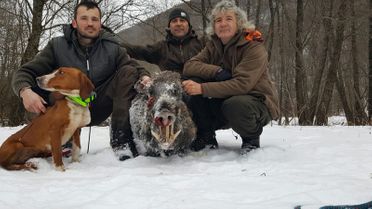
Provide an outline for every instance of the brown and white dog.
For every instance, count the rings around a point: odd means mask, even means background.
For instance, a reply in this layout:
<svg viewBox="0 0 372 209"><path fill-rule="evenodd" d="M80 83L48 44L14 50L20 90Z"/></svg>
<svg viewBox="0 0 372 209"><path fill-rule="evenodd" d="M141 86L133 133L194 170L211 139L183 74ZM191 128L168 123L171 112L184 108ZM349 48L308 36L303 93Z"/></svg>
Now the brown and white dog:
<svg viewBox="0 0 372 209"><path fill-rule="evenodd" d="M62 160L62 150L61 146L67 142L72 137L73 141L72 154L72 162L79 161L80 147L80 128L90 123L91 118L90 115L89 106L85 106L73 101L75 97L84 99L89 98L94 89L94 86L87 76L79 70L74 68L61 67L52 73L44 76L38 77L37 80L39 87L48 91L55 92L64 95L57 100L53 106L47 108L46 114L41 114L30 122L31 123L9 137L0 147L0 165L7 170L19 170L24 169L28 170L37 169L37 166L31 162L27 162L30 158L39 157L46 157L52 155L54 164L57 170L64 171L65 169Z"/></svg>

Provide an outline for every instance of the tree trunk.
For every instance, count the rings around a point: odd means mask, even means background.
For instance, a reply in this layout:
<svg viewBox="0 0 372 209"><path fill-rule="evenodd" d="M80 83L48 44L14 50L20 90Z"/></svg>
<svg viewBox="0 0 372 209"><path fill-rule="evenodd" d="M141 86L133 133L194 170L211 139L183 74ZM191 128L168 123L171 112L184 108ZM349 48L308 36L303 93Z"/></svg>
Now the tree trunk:
<svg viewBox="0 0 372 209"><path fill-rule="evenodd" d="M246 5L246 11L248 19L249 20L250 20L250 16L251 6L251 0L247 0Z"/></svg>
<svg viewBox="0 0 372 209"><path fill-rule="evenodd" d="M25 51L22 57L21 65L29 61L38 53L38 49L41 35L42 31L42 16L43 8L45 4L46 0L33 0L32 23L32 27L30 36L28 39L28 43ZM25 112L23 108L23 105L17 96L10 92L11 97L10 98L11 104L13 104L10 109L11 113L9 119L9 126L16 126L24 122L25 118Z"/></svg>
<svg viewBox="0 0 372 209"><path fill-rule="evenodd" d="M337 84L337 88L343 108L349 126L350 125L355 125L355 119L352 109L351 111L350 103L346 94L345 83L343 78L343 74L342 70L340 66L340 60L342 48L342 46L344 39L344 32L347 10L347 0L343 0L340 6L337 17L336 37L336 41L334 53L334 59L332 60L337 71Z"/></svg>
<svg viewBox="0 0 372 209"><path fill-rule="evenodd" d="M201 8L202 18L203 34L202 40L204 44L207 42L207 35L206 31L207 25L207 20L208 22L207 16L206 5L205 0L201 0Z"/></svg>
<svg viewBox="0 0 372 209"><path fill-rule="evenodd" d="M355 18L356 18L355 14L354 1L349 1L349 3L352 15L351 34L351 48L352 56L353 80L353 89L355 90L350 93L353 95L352 100L354 103L352 113L353 111L354 117L354 124L357 125L367 125L368 123L368 119L362 100L362 96L360 90L360 77L358 59L357 61L358 55L356 31Z"/></svg>
<svg viewBox="0 0 372 209"><path fill-rule="evenodd" d="M260 22L261 8L262 0L257 0L256 16L256 23L255 21L256 28L260 28Z"/></svg>
<svg viewBox="0 0 372 209"><path fill-rule="evenodd" d="M346 8L346 1L342 1L338 11L336 28L335 37L331 37L331 39L335 39L334 46L330 59L330 64L327 76L326 81L324 92L322 96L321 103L319 107L319 110L317 114L316 123L318 125L327 125L328 119L327 120L328 115L329 105L331 101L335 84L337 83L337 87L342 103L345 113L350 118L350 109L347 103L345 90L342 84L343 82L342 75L337 76L339 69L339 65L342 48L344 37L345 18ZM334 34L333 32L332 25L325 22L325 27L326 33L330 34ZM332 10L332 5L330 10Z"/></svg>
<svg viewBox="0 0 372 209"><path fill-rule="evenodd" d="M32 26L31 33L28 39L28 44L24 53L22 59L21 63L23 64L33 59L33 57L37 54L41 35L42 31L42 16L43 8L45 4L46 0L35 0L33 1L32 22Z"/></svg>
<svg viewBox="0 0 372 209"><path fill-rule="evenodd" d="M297 105L297 115L299 119L299 125L311 125L312 121L307 117L308 110L307 97L307 78L304 67L303 52L303 29L304 19L303 0L297 0L297 9L296 32L296 39L295 66L295 73L296 71L295 80L296 93Z"/></svg>
<svg viewBox="0 0 372 209"><path fill-rule="evenodd" d="M290 107L290 102L289 91L286 84L287 84L286 80L288 79L288 75L286 67L286 62L284 44L284 29L283 24L284 26L282 15L278 11L277 20L278 25L277 29L277 33L279 38L278 44L280 60L279 67L279 77L277 82L279 83L279 100L280 108L279 125L282 125L284 123L284 125L289 125ZM283 123L282 119L285 119Z"/></svg>
<svg viewBox="0 0 372 209"><path fill-rule="evenodd" d="M270 16L270 22L269 29L267 35L268 38L266 42L267 43L268 59L270 61L272 51L274 40L274 32L273 34L275 21L276 8L274 8L274 5L273 0L269 0Z"/></svg>
<svg viewBox="0 0 372 209"><path fill-rule="evenodd" d="M330 34L326 32L324 33L323 34L323 39L321 43L322 45L323 46L319 56L320 58L319 62L318 69L315 74L314 81L318 81L319 82L314 82L313 85L310 98L309 109L309 117L314 121L315 125L319 119L315 118L315 116L317 113L319 108L321 96L323 91L323 89L321 89L321 82L323 77L325 73L325 71L329 49ZM324 17L322 21L323 23L324 28L331 28L331 25L330 18L324 18L326 17L331 15L332 5L329 11L329 14L327 14L327 9L326 5L323 4L329 2L322 2L322 7L321 5L322 10L321 13L323 17ZM321 123L316 125L324 125L324 122Z"/></svg>

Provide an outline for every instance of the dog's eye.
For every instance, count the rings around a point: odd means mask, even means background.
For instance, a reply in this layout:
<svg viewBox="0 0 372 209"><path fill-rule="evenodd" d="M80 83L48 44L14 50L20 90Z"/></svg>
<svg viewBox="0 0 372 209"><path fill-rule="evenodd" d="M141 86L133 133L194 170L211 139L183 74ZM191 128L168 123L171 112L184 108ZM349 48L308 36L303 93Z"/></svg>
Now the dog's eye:
<svg viewBox="0 0 372 209"><path fill-rule="evenodd" d="M58 71L57 75L63 75L65 73L62 71Z"/></svg>

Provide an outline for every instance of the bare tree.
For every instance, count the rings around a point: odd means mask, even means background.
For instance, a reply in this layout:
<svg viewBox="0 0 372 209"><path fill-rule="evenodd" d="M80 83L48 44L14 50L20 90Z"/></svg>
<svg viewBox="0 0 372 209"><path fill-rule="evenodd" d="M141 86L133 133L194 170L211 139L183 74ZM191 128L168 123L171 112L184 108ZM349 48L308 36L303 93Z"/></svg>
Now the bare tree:
<svg viewBox="0 0 372 209"><path fill-rule="evenodd" d="M274 0L269 0L270 18L270 23L269 28L267 34L268 40L267 38L266 44L267 42L268 59L270 62L272 47L273 49L274 37L274 31L275 17L277 9L276 3Z"/></svg>
<svg viewBox="0 0 372 209"><path fill-rule="evenodd" d="M54 19L57 13L53 13L48 17L43 20L43 16L44 8L48 2L50 6L54 2L49 2L45 0L34 0L32 3L27 0L22 5L21 1L19 4L22 9L19 11L23 11L26 13L20 13L19 16L26 16L29 10L32 15L31 21L26 19L27 23L31 22L31 25L27 25L27 28L30 30L26 48L22 55L21 64L23 64L29 61L37 54L41 37L45 29L46 25L48 25L51 20ZM9 119L10 125L17 125L24 121L24 115L23 106L19 99L15 96L12 93L10 99L14 105L10 106L10 111L14 114L11 114ZM67 4L62 4L63 6ZM44 25L42 24L44 20Z"/></svg>
<svg viewBox="0 0 372 209"><path fill-rule="evenodd" d="M182 0L183 3L185 4L192 10L201 16L202 28L203 41L206 42L207 40L207 33L206 35L207 24L212 20L209 20L209 14L213 6L212 5L212 0L201 0L199 4L199 2L196 3L191 1Z"/></svg>
<svg viewBox="0 0 372 209"><path fill-rule="evenodd" d="M339 63L342 49L342 45L344 38L344 30L345 24L344 17L345 19L344 13L346 13L346 2L342 1L341 5L339 7L336 18L337 22L336 21L335 33L333 32L333 28L331 24L325 24L327 25L326 29L326 33L335 35L331 38L335 40L331 54L330 58L330 62L327 76L326 77L326 82L323 95L322 96L319 110L316 117L318 125L327 125L328 117L329 106L331 101L335 85L336 83L338 88L340 96L343 101L343 105L346 110L344 108L348 118L350 115L350 111L346 101L344 99L346 96L342 89L341 82L342 84L342 75L338 75L339 67Z"/></svg>
<svg viewBox="0 0 372 209"><path fill-rule="evenodd" d="M332 39L331 35L332 27L331 21L333 5L333 0L324 2L320 2L321 8L321 17L322 17L321 21L326 32L321 34L322 40L320 46L319 60L317 64L317 70L315 73L314 81L321 81L318 83L313 83L310 99L310 118L314 118L314 124L319 125L327 125L327 120L326 109L323 103L320 107L321 96L324 92L321 83L325 74L329 51L330 51L330 40Z"/></svg>
<svg viewBox="0 0 372 209"><path fill-rule="evenodd" d="M42 22L42 15L46 1L47 0L35 0L32 5L30 2L26 1L28 7L32 7L30 6L33 5L33 8L28 8L31 10L32 14L32 19L31 28L30 26L31 31L28 40L28 44L22 58L21 64L25 63L29 61L35 56L38 51L41 35L43 31Z"/></svg>
<svg viewBox="0 0 372 209"><path fill-rule="evenodd" d="M349 1L349 5L351 12L351 51L353 82L353 86L349 89L352 89L351 94L351 102L352 104L353 101L353 105L351 104L351 105L354 123L356 125L364 125L368 124L368 118L362 101L363 101L360 89L360 73L358 60L359 54L357 46L356 22L355 7L355 2L353 1Z"/></svg>
<svg viewBox="0 0 372 209"><path fill-rule="evenodd" d="M279 65L279 75L276 79L279 84L278 92L279 94L280 113L281 117L279 117L279 124L283 124L282 120L284 117L284 125L288 125L290 121L290 117L293 116L290 111L294 109L290 105L294 103L291 101L290 92L290 85L288 82L289 73L287 68L288 64L288 60L286 58L285 47L284 42L285 44L285 34L284 19L285 19L283 10L277 10L279 11L277 16L278 22L276 30L277 32L277 37L279 37L278 44L279 54L280 58Z"/></svg>
<svg viewBox="0 0 372 209"><path fill-rule="evenodd" d="M1 1L0 4L1 11L0 20L0 76L0 92L3 97L0 103L0 123L4 125L14 125L11 120L14 115L18 115L22 110L17 109L19 101L12 100L13 95L14 95L11 89L11 78L13 70L16 69L20 62L20 58L19 54L21 54L24 48L23 42L24 40L22 36L25 27L20 27L18 23L20 18L19 16L15 15L15 13L3 12L9 10L13 11L19 6L10 1Z"/></svg>
<svg viewBox="0 0 372 209"><path fill-rule="evenodd" d="M295 54L296 60L295 59L296 79L295 83L296 87L297 109L297 111L300 125L311 125L312 123L308 116L308 107L309 109L307 98L307 77L305 72L303 52L304 48L303 37L303 25L304 19L303 0L297 0L297 4L296 37L296 50Z"/></svg>
<svg viewBox="0 0 372 209"><path fill-rule="evenodd" d="M201 29L203 30L204 44L207 40L206 39L207 36L206 31L208 19L207 16L206 2L205 0L201 0L201 8L202 20L202 24L203 28Z"/></svg>
<svg viewBox="0 0 372 209"><path fill-rule="evenodd" d="M251 16L251 0L247 0L245 10L247 14L248 19L252 19L250 18Z"/></svg>
<svg viewBox="0 0 372 209"><path fill-rule="evenodd" d="M256 20L255 24L257 28L260 28L260 18L261 12L262 0L257 0L256 9L256 15L255 20Z"/></svg>

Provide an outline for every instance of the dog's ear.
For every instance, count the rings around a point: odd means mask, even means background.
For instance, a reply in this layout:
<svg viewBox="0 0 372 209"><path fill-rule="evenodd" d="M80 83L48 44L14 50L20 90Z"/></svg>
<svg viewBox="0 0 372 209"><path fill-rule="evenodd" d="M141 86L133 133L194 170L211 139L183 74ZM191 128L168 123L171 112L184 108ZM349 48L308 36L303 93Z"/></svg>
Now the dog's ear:
<svg viewBox="0 0 372 209"><path fill-rule="evenodd" d="M89 97L92 92L95 88L93 84L90 80L85 74L81 73L80 76L80 97L83 99L85 99Z"/></svg>

